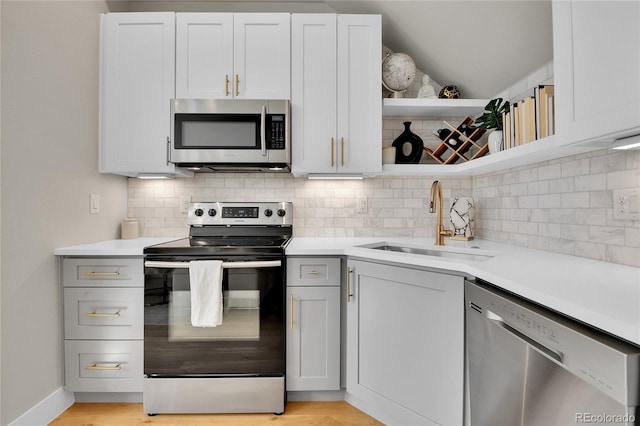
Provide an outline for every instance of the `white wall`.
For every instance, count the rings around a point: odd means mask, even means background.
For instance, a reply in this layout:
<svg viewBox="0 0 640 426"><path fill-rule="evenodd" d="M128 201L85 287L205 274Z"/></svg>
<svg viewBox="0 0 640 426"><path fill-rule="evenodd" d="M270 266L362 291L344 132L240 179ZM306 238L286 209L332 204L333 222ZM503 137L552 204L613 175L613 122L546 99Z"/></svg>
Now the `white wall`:
<svg viewBox="0 0 640 426"><path fill-rule="evenodd" d="M77 2L43 1L1 1L1 108L2 116L1 139L1 245L0 312L2 352L0 398L2 409L0 424L6 425L62 386L60 307L57 263L52 251L57 247L117 238L119 221L126 216L126 178L98 174L98 63L99 13L108 11L104 1ZM89 193L99 193L102 199L102 213L89 215Z"/></svg>

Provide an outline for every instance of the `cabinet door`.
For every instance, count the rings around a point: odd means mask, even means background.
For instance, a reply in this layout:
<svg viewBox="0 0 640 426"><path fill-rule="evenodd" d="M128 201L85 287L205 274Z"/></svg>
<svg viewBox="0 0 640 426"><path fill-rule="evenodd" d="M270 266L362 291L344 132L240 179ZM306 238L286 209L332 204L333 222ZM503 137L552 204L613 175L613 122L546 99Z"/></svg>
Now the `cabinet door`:
<svg viewBox="0 0 640 426"><path fill-rule="evenodd" d="M122 340L143 338L143 324L144 288L81 288L64 288L64 339L115 339Z"/></svg>
<svg viewBox="0 0 640 426"><path fill-rule="evenodd" d="M233 13L177 13L176 18L176 98L208 98L219 99L232 97L233 61Z"/></svg>
<svg viewBox="0 0 640 426"><path fill-rule="evenodd" d="M234 15L234 94L236 98L249 99L290 99L290 13L240 13Z"/></svg>
<svg viewBox="0 0 640 426"><path fill-rule="evenodd" d="M130 341L65 340L64 344L65 356L65 389L74 392L143 392L143 340Z"/></svg>
<svg viewBox="0 0 640 426"><path fill-rule="evenodd" d="M287 257L287 272L286 277L288 286L314 286L318 287L325 286L340 286L341 280L341 259L336 257L325 258L305 257Z"/></svg>
<svg viewBox="0 0 640 426"><path fill-rule="evenodd" d="M636 1L557 1L553 2L555 98L556 141L562 144L589 141L611 141L617 138L640 133L640 24L640 3Z"/></svg>
<svg viewBox="0 0 640 426"><path fill-rule="evenodd" d="M101 16L101 75L100 96L101 100L100 161L100 171L131 176L148 173L172 173L176 171L174 165L169 163L167 138L170 132L170 99L174 97L175 25L175 14L170 12L164 13L115 13Z"/></svg>
<svg viewBox="0 0 640 426"><path fill-rule="evenodd" d="M388 424L463 424L464 320L464 285L461 277L421 270L349 260L350 279L349 292L351 296L347 302L347 392L376 410L371 414Z"/></svg>
<svg viewBox="0 0 640 426"><path fill-rule="evenodd" d="M340 287L287 287L287 298L289 305L287 316L288 331L286 336L287 354L286 382L287 390L294 391L329 390L340 390Z"/></svg>
<svg viewBox="0 0 640 426"><path fill-rule="evenodd" d="M292 171L294 175L310 173L332 173L336 171L336 99L337 85L336 78L337 14L293 14L291 18L292 22L292 88L291 97L292 139L295 145L292 151Z"/></svg>
<svg viewBox="0 0 640 426"><path fill-rule="evenodd" d="M382 168L382 137L381 58L382 52L381 15L338 15L337 86L337 160L338 172L347 173L379 173Z"/></svg>

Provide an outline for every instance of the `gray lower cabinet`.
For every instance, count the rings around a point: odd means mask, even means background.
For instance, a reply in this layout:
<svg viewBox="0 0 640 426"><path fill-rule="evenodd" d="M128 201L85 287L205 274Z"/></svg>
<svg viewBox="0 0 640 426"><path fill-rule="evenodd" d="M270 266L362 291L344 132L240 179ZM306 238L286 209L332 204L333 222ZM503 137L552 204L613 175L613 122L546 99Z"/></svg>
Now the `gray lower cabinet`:
<svg viewBox="0 0 640 426"><path fill-rule="evenodd" d="M63 257L61 263L61 269L63 300L65 389L74 392L142 392L143 358L143 322L144 282L142 257L95 257L91 258Z"/></svg>
<svg viewBox="0 0 640 426"><path fill-rule="evenodd" d="M287 391L317 391L340 390L340 284L341 258L317 258L293 257L287 259L287 328L286 343L287 347L286 380Z"/></svg>
<svg viewBox="0 0 640 426"><path fill-rule="evenodd" d="M402 425L463 425L464 343L464 277L427 270L349 259L348 264L347 337L347 400L385 423Z"/></svg>

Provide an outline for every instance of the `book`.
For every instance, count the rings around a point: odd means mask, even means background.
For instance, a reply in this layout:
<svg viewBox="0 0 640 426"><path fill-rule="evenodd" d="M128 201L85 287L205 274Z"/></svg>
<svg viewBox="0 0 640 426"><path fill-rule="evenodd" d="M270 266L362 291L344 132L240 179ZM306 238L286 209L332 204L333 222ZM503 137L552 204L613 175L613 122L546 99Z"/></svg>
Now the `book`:
<svg viewBox="0 0 640 426"><path fill-rule="evenodd" d="M502 149L504 150L510 148L511 136L511 121L510 117L511 111L507 111L503 113L503 145Z"/></svg>
<svg viewBox="0 0 640 426"><path fill-rule="evenodd" d="M549 95L547 98L547 122L548 136L555 134L555 130L554 109L554 95Z"/></svg>
<svg viewBox="0 0 640 426"><path fill-rule="evenodd" d="M522 122L520 110L522 109L520 103L515 103L514 106L514 140L513 147L517 146L521 144L521 132Z"/></svg>
<svg viewBox="0 0 640 426"><path fill-rule="evenodd" d="M541 138L542 133L540 116L541 112L541 95L540 90L542 86L540 85L534 88L535 110L535 118L536 134L537 138Z"/></svg>
<svg viewBox="0 0 640 426"><path fill-rule="evenodd" d="M535 98L532 96L524 99L525 110L525 134L523 142L527 143L537 139L536 133L536 129L535 110L536 109Z"/></svg>
<svg viewBox="0 0 640 426"><path fill-rule="evenodd" d="M511 101L510 108L510 122L511 120L510 129L510 139L509 148L511 148L515 146L515 139L516 141L515 132L515 113L516 115L515 107L515 103Z"/></svg>
<svg viewBox="0 0 640 426"><path fill-rule="evenodd" d="M538 112L539 110L538 117L539 129L538 138L543 138L551 135L552 133L549 132L548 121L548 97L554 94L554 85L538 85L539 93L537 106Z"/></svg>

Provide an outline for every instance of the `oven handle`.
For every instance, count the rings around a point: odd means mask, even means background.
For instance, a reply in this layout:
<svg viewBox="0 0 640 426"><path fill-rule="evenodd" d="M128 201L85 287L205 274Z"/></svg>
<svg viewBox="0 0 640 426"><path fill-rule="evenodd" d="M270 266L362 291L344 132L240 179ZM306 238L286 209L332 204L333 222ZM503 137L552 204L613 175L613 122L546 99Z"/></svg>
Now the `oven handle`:
<svg viewBox="0 0 640 426"><path fill-rule="evenodd" d="M233 262L223 262L221 267L228 269L253 268L281 267L282 263L281 260L276 260L272 261L255 261ZM174 262L160 261L145 261L145 267L160 268L182 268L184 269L189 268L189 262L184 262L178 261Z"/></svg>

